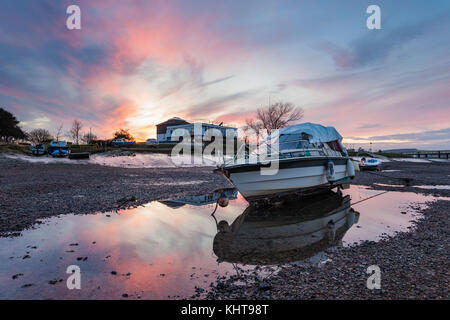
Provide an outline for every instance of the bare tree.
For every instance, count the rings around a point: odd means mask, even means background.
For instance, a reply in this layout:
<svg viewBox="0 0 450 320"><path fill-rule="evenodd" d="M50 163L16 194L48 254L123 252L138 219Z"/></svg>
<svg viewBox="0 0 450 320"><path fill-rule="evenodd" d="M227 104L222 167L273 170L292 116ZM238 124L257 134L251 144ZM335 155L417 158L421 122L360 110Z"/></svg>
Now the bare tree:
<svg viewBox="0 0 450 320"><path fill-rule="evenodd" d="M75 141L76 144L80 144L79 143L81 136L81 130L83 126L80 120L74 119L76 120L73 120L71 129L69 130L68 134L70 138Z"/></svg>
<svg viewBox="0 0 450 320"><path fill-rule="evenodd" d="M90 131L84 133L81 138L81 141L86 144L90 144L93 140L97 140L98 138L95 134Z"/></svg>
<svg viewBox="0 0 450 320"><path fill-rule="evenodd" d="M303 117L304 113L303 109L299 107L295 107L292 103L286 102L277 102L266 107L257 109L256 118L255 122L257 123L270 134L273 130L280 129L294 122L301 120Z"/></svg>
<svg viewBox="0 0 450 320"><path fill-rule="evenodd" d="M259 144L261 132L262 128L263 130L263 125L260 121L252 119L246 119L246 124L243 128L244 132L251 135L256 134L257 139L257 143Z"/></svg>
<svg viewBox="0 0 450 320"><path fill-rule="evenodd" d="M59 140L62 136L63 128L63 124L62 124L56 129L55 136L55 140L58 141L59 141Z"/></svg>
<svg viewBox="0 0 450 320"><path fill-rule="evenodd" d="M44 129L35 129L31 131L30 131L27 136L28 136L28 140L36 144L40 144L53 139L53 138L48 130Z"/></svg>

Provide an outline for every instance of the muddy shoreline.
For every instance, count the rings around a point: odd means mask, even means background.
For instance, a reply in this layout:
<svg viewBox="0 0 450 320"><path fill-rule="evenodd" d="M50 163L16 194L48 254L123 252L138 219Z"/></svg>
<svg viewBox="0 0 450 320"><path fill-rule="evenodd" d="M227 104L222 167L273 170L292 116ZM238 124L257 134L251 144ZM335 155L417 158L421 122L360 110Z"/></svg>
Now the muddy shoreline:
<svg viewBox="0 0 450 320"><path fill-rule="evenodd" d="M116 210L119 206L123 209L141 205L152 201L188 195L204 194L223 187L231 187L230 183L220 175L212 173L213 167L177 168L130 168L112 167L92 164L32 163L21 160L5 158L0 155L0 222L0 235L16 235L21 231L32 226L41 219L63 214L87 214Z"/></svg>
<svg viewBox="0 0 450 320"><path fill-rule="evenodd" d="M218 278L216 284L198 291L192 298L201 299L292 299L296 300L309 299L425 299L446 300L450 299L450 272L448 268L450 261L450 223L449 219L450 201L446 199L427 202L427 208L423 209L413 203L410 204L410 209L423 214L421 219L414 221L408 232L398 233L392 236L386 236L379 242L368 241L347 247L332 247L324 252L326 263L296 263L271 267L275 271L268 277L260 277L259 272L240 270L239 275L228 278ZM450 163L429 163L390 162L383 165L388 172L362 172L354 179L353 184L366 185L377 190L383 190L420 193L440 197L449 197L450 189L424 189L417 186L450 185ZM373 264L381 268L381 289L371 290L367 289L367 268ZM409 179L411 185L407 186L403 185L404 178ZM373 185L377 183L384 185Z"/></svg>
<svg viewBox="0 0 450 320"><path fill-rule="evenodd" d="M450 274L448 267L450 262L448 254L449 250L450 223L448 219L450 201L441 200L430 203L428 209L422 210L423 218L416 222L409 232L399 233L391 237L386 237L378 242L368 241L349 247L333 247L324 251L326 263L307 263L291 264L273 267L274 274L268 277L260 277L257 272L240 271L240 276L217 279L217 284L190 298L205 299L283 299L306 300L317 299L427 299L446 300L450 299ZM367 286L367 268L373 265L379 266L381 271L381 289L369 290Z"/></svg>
<svg viewBox="0 0 450 320"><path fill-rule="evenodd" d="M259 271L243 271L229 278L218 277L210 286L197 289L197 294L188 298L205 299L450 299L449 245L450 223L448 216L450 209L450 201L442 199L428 203L426 210L414 204L410 204L411 209L422 212L422 218L414 222L409 231L394 235L377 242L369 241L348 247L334 247L324 251L327 263L296 263L274 266L274 272L264 278ZM86 164L31 163L15 159L8 159L0 157L0 205L0 231L5 235L18 235L21 231L34 225L39 219L68 213L83 214L112 211L122 204L122 208L137 206L153 200L208 193L216 189L231 186L223 177L211 173L212 167L135 169ZM360 172L354 180L354 184L369 186L373 189L421 193L441 197L450 197L450 189L425 189L417 186L450 185L450 163L417 163L400 161L384 163L384 172ZM379 265L381 273L381 290L370 290L366 288L367 268L371 265ZM408 186L403 185L406 178L409 182Z"/></svg>
<svg viewBox="0 0 450 320"><path fill-rule="evenodd" d="M67 213L86 214L111 211L119 208L127 208L144 204L154 200L168 199L188 195L206 194L215 190L232 186L225 178L218 174L212 174L213 167L169 168L128 168L114 167L92 164L36 163L0 156L0 235L11 234L13 235L33 225L41 219ZM420 163L397 161L383 163L384 172L359 172L352 184L365 185L377 190L402 191L421 193L429 195L450 197L450 189L428 189L418 188L417 185L450 185L450 163ZM404 186L404 178L410 180L410 186Z"/></svg>

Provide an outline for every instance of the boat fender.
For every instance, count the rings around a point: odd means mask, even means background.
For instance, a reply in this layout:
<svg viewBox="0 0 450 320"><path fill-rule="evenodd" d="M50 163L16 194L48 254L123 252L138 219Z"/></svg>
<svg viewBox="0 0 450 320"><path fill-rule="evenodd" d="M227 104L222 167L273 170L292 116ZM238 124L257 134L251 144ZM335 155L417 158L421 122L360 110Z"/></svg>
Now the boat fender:
<svg viewBox="0 0 450 320"><path fill-rule="evenodd" d="M335 173L334 164L330 159L327 164L326 176L328 181L331 182L335 181L336 180Z"/></svg>
<svg viewBox="0 0 450 320"><path fill-rule="evenodd" d="M352 160L348 159L347 162L347 176L352 177L352 179L355 175L355 170Z"/></svg>
<svg viewBox="0 0 450 320"><path fill-rule="evenodd" d="M219 206L222 207L227 207L229 203L229 200L227 196L222 192L219 197L217 201Z"/></svg>
<svg viewBox="0 0 450 320"><path fill-rule="evenodd" d="M352 161L354 168L355 172L359 172L361 171L360 169L359 162L354 160L352 160Z"/></svg>
<svg viewBox="0 0 450 320"><path fill-rule="evenodd" d="M346 220L346 226L347 228L351 228L355 222L355 212L351 210L350 210L347 215Z"/></svg>
<svg viewBox="0 0 450 320"><path fill-rule="evenodd" d="M334 221L330 220L327 225L327 230L326 235L327 233L327 239L330 244L334 242L335 241L336 231L335 225Z"/></svg>

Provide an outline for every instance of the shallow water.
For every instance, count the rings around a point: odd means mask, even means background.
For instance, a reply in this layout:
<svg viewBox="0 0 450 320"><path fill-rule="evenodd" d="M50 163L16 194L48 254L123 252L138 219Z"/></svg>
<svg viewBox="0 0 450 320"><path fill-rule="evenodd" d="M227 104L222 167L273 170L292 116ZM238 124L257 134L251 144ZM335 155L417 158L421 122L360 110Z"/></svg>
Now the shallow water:
<svg viewBox="0 0 450 320"><path fill-rule="evenodd" d="M8 158L21 160L33 163L39 163L46 164L53 163L76 164L95 164L114 167L129 168L162 168L191 167L214 166L223 163L223 159L214 157L200 157L178 156L171 157L171 155L154 153L137 153L133 156L114 156L110 154L92 154L89 159L81 159L55 158L48 156L40 156L40 157L24 155L12 154L4 155Z"/></svg>
<svg viewBox="0 0 450 320"><path fill-rule="evenodd" d="M423 203L436 198L412 193L389 192L359 203L356 202L381 193L361 186L353 186L343 193L351 196L349 201L342 201L331 195L337 204L327 201L328 207L309 202L303 203L301 208L316 208L301 216L289 214L289 220L283 215L259 216L260 209L250 210L247 203L236 191L226 190L230 204L225 208L219 207L211 217L219 194L183 198L162 202L155 201L141 207L113 212L89 215L65 215L44 220L33 229L24 231L21 236L12 238L0 238L0 299L21 298L25 299L48 298L72 299L119 298L125 293L131 298L165 299L169 297L190 297L195 291L195 286L207 287L219 275L227 276L236 273L236 266L242 267L242 261L248 263L257 252L250 248L253 243L263 250L256 261L263 263L265 250L271 264L291 262L301 259L307 261L331 245L347 245L364 240L377 240L385 234L393 234L397 231L406 230L419 215L407 206L412 202ZM326 210L331 210L344 218L342 227L332 236L327 233L308 233L308 227L322 222L327 223L331 216ZM66 286L66 269L70 264L81 267L81 290L68 290ZM231 241L238 241L243 236L250 240L240 246L226 247ZM258 242L262 231L268 239L261 247ZM267 212L285 212L285 206L280 206ZM218 234L218 229L225 226L232 232ZM325 234L334 240L321 239ZM293 232L292 237L286 237L286 232ZM49 284L50 280L57 280L56 284ZM14 279L15 274L24 274Z"/></svg>

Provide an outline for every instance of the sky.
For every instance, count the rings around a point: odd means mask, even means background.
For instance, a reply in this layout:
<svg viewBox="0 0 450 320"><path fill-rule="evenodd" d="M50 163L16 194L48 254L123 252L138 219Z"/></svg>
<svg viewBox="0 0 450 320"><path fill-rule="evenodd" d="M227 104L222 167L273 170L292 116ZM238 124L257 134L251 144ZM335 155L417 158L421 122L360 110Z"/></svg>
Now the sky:
<svg viewBox="0 0 450 320"><path fill-rule="evenodd" d="M303 121L333 126L343 135L346 146L367 147L371 141L374 149L407 148L434 149L450 149L450 2L445 0L422 1L378 0L245 1L173 0L166 1L154 0L85 0L3 0L0 5L0 106L16 115L24 129L46 128L54 133L62 123L67 132L73 119L78 119L100 137L109 138L117 128L127 128L139 140L156 137L155 125L175 116L194 121L222 121L240 126L253 117L256 109L277 101L291 102L305 110ZM67 7L74 4L81 8L81 30L70 30L66 27ZM369 30L366 25L368 6L374 4L381 8L381 30Z"/></svg>

